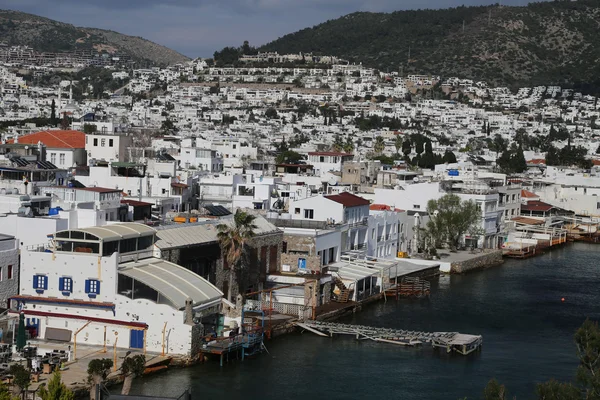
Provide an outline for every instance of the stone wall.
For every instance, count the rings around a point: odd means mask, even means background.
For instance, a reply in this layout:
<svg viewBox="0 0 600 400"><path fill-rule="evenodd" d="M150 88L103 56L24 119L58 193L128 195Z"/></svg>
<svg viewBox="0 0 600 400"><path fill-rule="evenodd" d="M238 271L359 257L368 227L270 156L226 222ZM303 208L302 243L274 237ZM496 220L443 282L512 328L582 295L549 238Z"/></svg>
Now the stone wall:
<svg viewBox="0 0 600 400"><path fill-rule="evenodd" d="M287 244L287 252L281 254L281 265L286 264L290 266L290 272L298 272L298 259L303 257L306 261L306 266L307 270L318 272L321 272L321 260L315 250L315 238L310 236L283 235L283 239Z"/></svg>
<svg viewBox="0 0 600 400"><path fill-rule="evenodd" d="M16 241L15 244L15 249L0 251L0 272L1 276L0 281L0 307L7 308L7 299L18 294L19 261L19 251L16 247ZM11 269L10 274L10 280L9 277L9 269Z"/></svg>
<svg viewBox="0 0 600 400"><path fill-rule="evenodd" d="M214 284L225 293L225 298L230 301L236 298L239 293L238 282L239 278L243 280L243 285L242 292L262 290L266 277L269 272L270 266L274 267L273 273L281 271L281 256L283 232L277 232L272 234L256 236L250 241L246 264L242 275L230 268L225 268L222 256L216 263L215 280ZM275 246L275 259L271 260L271 246Z"/></svg>
<svg viewBox="0 0 600 400"><path fill-rule="evenodd" d="M451 265L451 273L464 273L473 270L485 268L492 266L501 264L503 261L502 254L502 250L494 250L494 251L483 253L472 258L464 261L453 263Z"/></svg>

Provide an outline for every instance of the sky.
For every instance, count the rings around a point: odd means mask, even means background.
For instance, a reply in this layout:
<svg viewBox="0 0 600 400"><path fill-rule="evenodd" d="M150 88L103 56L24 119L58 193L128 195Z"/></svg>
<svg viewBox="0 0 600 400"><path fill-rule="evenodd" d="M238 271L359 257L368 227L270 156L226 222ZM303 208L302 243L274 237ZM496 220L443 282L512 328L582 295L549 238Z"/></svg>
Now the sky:
<svg viewBox="0 0 600 400"><path fill-rule="evenodd" d="M18 10L81 26L107 29L130 35L139 36L176 50L189 57L211 57L215 50L219 50L226 46L240 46L245 39L255 46L262 45L286 34L357 11L387 12L397 10L425 8L444 8L465 5L479 5L499 2L505 5L521 5L527 0L316 0L0 0L0 9Z"/></svg>

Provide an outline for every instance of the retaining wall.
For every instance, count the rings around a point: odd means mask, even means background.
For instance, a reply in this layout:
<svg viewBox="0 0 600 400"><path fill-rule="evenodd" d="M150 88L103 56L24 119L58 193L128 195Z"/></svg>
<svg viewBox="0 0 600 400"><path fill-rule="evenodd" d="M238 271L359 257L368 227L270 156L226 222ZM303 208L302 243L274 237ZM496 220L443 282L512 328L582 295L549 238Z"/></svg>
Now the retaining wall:
<svg viewBox="0 0 600 400"><path fill-rule="evenodd" d="M458 262L452 263L450 273L464 273L470 271L489 267L501 264L503 261L502 254L502 250L494 250L494 251L481 254L470 259Z"/></svg>

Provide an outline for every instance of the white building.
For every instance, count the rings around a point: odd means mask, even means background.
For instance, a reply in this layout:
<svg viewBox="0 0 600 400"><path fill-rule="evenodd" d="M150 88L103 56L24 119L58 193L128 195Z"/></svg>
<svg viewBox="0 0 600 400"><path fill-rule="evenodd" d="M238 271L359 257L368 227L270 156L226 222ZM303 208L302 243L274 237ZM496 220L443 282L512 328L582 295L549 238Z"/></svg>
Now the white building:
<svg viewBox="0 0 600 400"><path fill-rule="evenodd" d="M314 167L315 174L321 176L330 171L341 171L343 163L349 161L353 161L353 155L339 152L308 152L308 163Z"/></svg>
<svg viewBox="0 0 600 400"><path fill-rule="evenodd" d="M95 133L85 135L85 149L87 153L88 162L93 162L98 160L124 162L126 159L127 148L132 146L132 137L125 135L97 132Z"/></svg>
<svg viewBox="0 0 600 400"><path fill-rule="evenodd" d="M180 163L181 167L188 169L192 168L213 173L223 171L223 158L219 156L216 150L189 147L181 148Z"/></svg>
<svg viewBox="0 0 600 400"><path fill-rule="evenodd" d="M11 313L23 312L35 329L39 338L73 343L77 331L77 342L93 345L115 345L121 348L142 349L158 352L164 347L167 354L191 354L195 344L204 333L200 324L196 325L194 321L203 316L219 312L223 293L200 276L178 265L153 257L155 236L153 229L141 224L127 223L100 227L55 232L52 244L22 253L20 282L20 294L13 297Z"/></svg>

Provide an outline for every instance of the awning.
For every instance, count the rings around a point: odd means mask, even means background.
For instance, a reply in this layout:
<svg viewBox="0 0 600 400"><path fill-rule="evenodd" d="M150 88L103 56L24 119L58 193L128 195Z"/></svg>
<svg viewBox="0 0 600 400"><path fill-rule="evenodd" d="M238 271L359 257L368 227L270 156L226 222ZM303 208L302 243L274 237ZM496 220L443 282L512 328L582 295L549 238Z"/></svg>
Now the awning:
<svg viewBox="0 0 600 400"><path fill-rule="evenodd" d="M188 298L192 299L194 307L200 305L206 305L220 299L224 295L221 291L205 279L191 271L180 266L158 258L150 258L134 262L123 263L119 265L119 273L134 279L150 287L166 298L179 309L183 309Z"/></svg>

